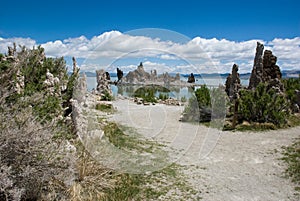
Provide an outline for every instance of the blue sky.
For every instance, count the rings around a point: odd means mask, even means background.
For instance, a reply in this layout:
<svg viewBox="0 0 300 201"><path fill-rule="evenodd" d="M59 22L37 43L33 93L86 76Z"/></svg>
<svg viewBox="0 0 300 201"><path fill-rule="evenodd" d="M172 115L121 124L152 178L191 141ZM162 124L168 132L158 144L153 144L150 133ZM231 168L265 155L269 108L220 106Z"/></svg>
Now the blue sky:
<svg viewBox="0 0 300 201"><path fill-rule="evenodd" d="M103 36L109 38L113 36L122 34L135 29L148 28L159 28L174 31L184 35L199 45L205 46L203 50L208 51L214 65L219 65L218 69L223 72L229 72L233 62L240 62L242 71L249 72L255 49L256 40L260 40L280 58L279 63L285 69L300 69L300 60L292 60L300 57L300 4L300 0L246 1L192 1L188 0L184 1L155 0L147 1L138 0L116 1L80 1L76 0L70 1L17 1L12 2L6 1L1 1L0 24L0 51L3 52L8 44L15 42L27 45L42 45L50 56L64 56L68 58L74 55L85 61L84 51L94 46L92 38ZM226 48L237 52L229 56L225 57ZM189 46L189 52L194 52L195 46ZM239 51L244 51L244 56L238 55ZM193 58L193 56L188 56L181 51L182 55ZM165 44L158 47L166 47ZM150 66L155 65L153 61ZM74 51L69 51L72 47ZM224 54L220 54L221 49ZM292 58L289 53L293 54Z"/></svg>
<svg viewBox="0 0 300 201"><path fill-rule="evenodd" d="M289 38L299 36L300 32L300 1L296 0L284 0L262 1L253 0L249 1L222 1L215 0L207 1L187 0L183 1L155 0L141 1L143 0L111 1L80 1L76 0L68 1L55 0L49 1L14 1L13 5L10 1L2 1L1 6L0 19L1 17L0 32L1 37L29 37L41 42L79 36L84 35L89 38L95 35L98 35L105 31L116 30L124 32L134 29L143 28L161 28L168 29L179 32L191 38L198 36L209 38L215 37L238 41L247 40L257 38L267 40L280 37Z"/></svg>

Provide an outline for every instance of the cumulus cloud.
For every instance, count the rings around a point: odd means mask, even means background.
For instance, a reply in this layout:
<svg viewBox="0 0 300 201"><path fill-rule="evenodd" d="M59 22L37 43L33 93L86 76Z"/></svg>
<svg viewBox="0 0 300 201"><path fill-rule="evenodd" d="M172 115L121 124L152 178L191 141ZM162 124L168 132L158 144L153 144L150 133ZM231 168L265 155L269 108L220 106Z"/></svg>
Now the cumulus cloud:
<svg viewBox="0 0 300 201"><path fill-rule="evenodd" d="M218 72L221 73L230 72L233 63L237 63L240 67L240 73L251 72L257 41L265 44L265 49L270 49L278 58L278 63L283 70L300 69L300 37L289 39L276 38L272 41L252 40L238 42L225 39L219 39L213 38L209 39L198 37L193 38L185 43L178 43L145 36L134 36L122 33L118 31L110 31L89 39L83 36L61 40L51 41L42 44L38 44L33 40L29 38L0 38L0 52L7 52L7 46L11 46L13 42L30 47L40 45L45 48L47 56L57 57L61 56L70 57L74 56L85 60L81 67L84 70L93 70L100 66L113 67L108 65L112 63L117 59L139 58L141 62L145 58L155 58L158 60L144 62L144 66L146 70L156 69L160 72L168 71L169 72L178 72L187 73L191 72L200 73ZM125 72L136 68L137 63L127 63L125 64L118 63L119 67L123 67ZM101 61L106 61L103 63L98 63L93 60Z"/></svg>
<svg viewBox="0 0 300 201"><path fill-rule="evenodd" d="M37 46L36 41L29 38L22 38L18 37L14 38L6 38L8 39L2 38L0 36L0 52L2 53L6 53L8 49L8 46L13 46L13 43L16 43L16 45L27 46L25 47L32 48L33 46Z"/></svg>

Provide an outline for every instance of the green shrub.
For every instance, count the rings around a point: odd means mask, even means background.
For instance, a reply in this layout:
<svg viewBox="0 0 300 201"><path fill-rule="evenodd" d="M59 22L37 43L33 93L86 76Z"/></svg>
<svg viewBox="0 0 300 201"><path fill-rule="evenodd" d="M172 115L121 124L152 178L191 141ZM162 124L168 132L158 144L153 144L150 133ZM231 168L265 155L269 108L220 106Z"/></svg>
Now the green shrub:
<svg viewBox="0 0 300 201"><path fill-rule="evenodd" d="M101 104L99 103L97 104L96 105L96 110L99 110L105 112L110 112L108 113L113 112L113 108L112 105L105 104Z"/></svg>
<svg viewBox="0 0 300 201"><path fill-rule="evenodd" d="M267 90L267 85L262 83L257 86L255 90L241 90L240 92L239 109L239 113L244 120L251 122L265 123L266 122L272 123L279 127L286 123L286 120L288 116L288 104L284 95L279 94L273 89Z"/></svg>
<svg viewBox="0 0 300 201"><path fill-rule="evenodd" d="M73 89L76 83L78 77L78 73L73 74L68 78L66 64L63 57L57 58L46 58L44 50L41 46L32 49L28 49L23 46L20 51L16 52L14 56L15 58L4 60L1 55L0 66L1 77L0 81L1 93L5 94L6 104L12 106L19 103L30 100L27 104L27 106L31 105L35 115L37 115L40 120L45 121L51 120L54 117L62 114L61 105L65 102L69 102L73 95ZM44 85L44 81L46 80L47 69L55 77L59 79L60 83L57 83L54 87L55 93L55 97L48 93ZM17 82L17 78L22 76L24 79L24 89L18 94L13 90ZM67 89L65 91L61 91L61 85L67 85ZM62 93L62 96L58 95Z"/></svg>
<svg viewBox="0 0 300 201"><path fill-rule="evenodd" d="M195 97L190 98L187 106L185 107L183 115L183 121L194 121L207 122L211 121L212 118L216 120L217 119L224 119L226 114L226 110L227 102L228 98L223 88L217 87L219 88L208 89L206 85L203 85L195 91Z"/></svg>
<svg viewBox="0 0 300 201"><path fill-rule="evenodd" d="M165 100L169 98L169 95L167 94L160 93L158 98L161 100Z"/></svg>
<svg viewBox="0 0 300 201"><path fill-rule="evenodd" d="M284 79L283 81L284 87L286 90L286 97L290 102L292 105L296 103L296 97L295 90L299 90L300 92L300 75L299 78L294 78Z"/></svg>
<svg viewBox="0 0 300 201"><path fill-rule="evenodd" d="M223 87L218 87L210 90L210 95L211 101L210 99L212 110L212 114L214 119L224 119L226 115L227 111L227 108L229 104L229 99Z"/></svg>
<svg viewBox="0 0 300 201"><path fill-rule="evenodd" d="M25 86L24 93L26 95L31 95L36 92L40 92L44 90L44 86L43 83L46 79L46 75L47 69L54 77L58 77L61 82L68 79L66 65L63 57L59 58L49 58L45 57L44 47L43 49L40 45L37 49L34 48L30 50L30 49L23 48L22 51L17 53L17 56L19 60L18 64L21 71L21 73L24 77Z"/></svg>
<svg viewBox="0 0 300 201"><path fill-rule="evenodd" d="M103 97L102 95L101 100L108 101L112 101L113 100L113 96L107 91L105 91Z"/></svg>
<svg viewBox="0 0 300 201"><path fill-rule="evenodd" d="M171 92L170 91L170 90L162 86L156 85L148 85L141 87L136 90L133 95L135 97L143 98L144 101L149 102L157 102L157 99L156 95L158 92L162 92L158 95L158 98L164 100L170 97L165 93Z"/></svg>
<svg viewBox="0 0 300 201"><path fill-rule="evenodd" d="M209 107L211 106L211 102L210 91L207 87L206 85L203 85L195 91L195 95L198 102L199 107Z"/></svg>
<svg viewBox="0 0 300 201"><path fill-rule="evenodd" d="M11 64L7 61L1 61L1 58L0 60L0 73L2 73L9 69Z"/></svg>
<svg viewBox="0 0 300 201"><path fill-rule="evenodd" d="M38 116L42 123L44 123L51 120L62 112L61 101L58 97L52 96L45 96L43 100L41 100L37 103L33 107L34 114Z"/></svg>
<svg viewBox="0 0 300 201"><path fill-rule="evenodd" d="M139 97L144 99L144 101L151 102L157 102L156 98L155 97L155 90L154 88L146 87L142 87L138 89L134 92L134 97Z"/></svg>
<svg viewBox="0 0 300 201"><path fill-rule="evenodd" d="M187 100L188 99L184 96L182 97L181 98L181 102L186 102Z"/></svg>

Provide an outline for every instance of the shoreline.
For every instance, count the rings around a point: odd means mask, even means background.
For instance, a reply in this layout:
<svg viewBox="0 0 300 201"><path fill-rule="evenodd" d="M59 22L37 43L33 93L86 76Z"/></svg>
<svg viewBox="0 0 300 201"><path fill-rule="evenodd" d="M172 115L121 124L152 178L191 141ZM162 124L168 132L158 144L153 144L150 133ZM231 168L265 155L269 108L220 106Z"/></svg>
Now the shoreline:
<svg viewBox="0 0 300 201"><path fill-rule="evenodd" d="M199 124L194 124L179 122L178 119L183 107L176 107L158 104L150 107L136 104L127 100L116 99L112 104L117 108L118 112L112 116L112 120L122 125L132 127L145 137L153 139L168 146L170 160L180 165L184 166L184 174L188 179L189 183L199 192L206 192L201 194L204 200L212 201L217 200L235 200L239 199L246 200L253 198L260 200L293 200L294 190L294 184L290 180L282 177L287 165L278 160L282 155L280 150L282 146L287 146L292 144L293 140L300 137L300 126L291 128L272 131L255 132L249 131L222 131Z"/></svg>

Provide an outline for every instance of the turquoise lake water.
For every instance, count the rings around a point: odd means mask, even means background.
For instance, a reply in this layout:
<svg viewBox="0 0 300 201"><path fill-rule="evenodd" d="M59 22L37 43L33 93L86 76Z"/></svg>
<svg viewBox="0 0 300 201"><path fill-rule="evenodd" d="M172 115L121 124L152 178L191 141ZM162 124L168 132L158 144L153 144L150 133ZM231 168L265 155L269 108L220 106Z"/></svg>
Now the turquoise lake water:
<svg viewBox="0 0 300 201"><path fill-rule="evenodd" d="M186 87L171 87L169 88L170 92L168 93L169 97L180 99L183 97L189 98L194 95L194 91L192 88ZM129 97L141 86L119 86L111 85L111 88L114 96L116 96L119 94ZM196 83L199 84L205 84L211 87L215 86L224 85L225 83L225 79L217 78L197 79L196 77ZM87 77L87 85L88 91L92 91L92 89L95 89L97 84L96 79L96 77ZM242 86L248 86L249 80L247 79L241 79L241 82ZM111 81L117 80L117 77L111 77ZM186 81L187 79L188 78L182 77L181 80ZM155 94L158 96L159 94L160 93Z"/></svg>

